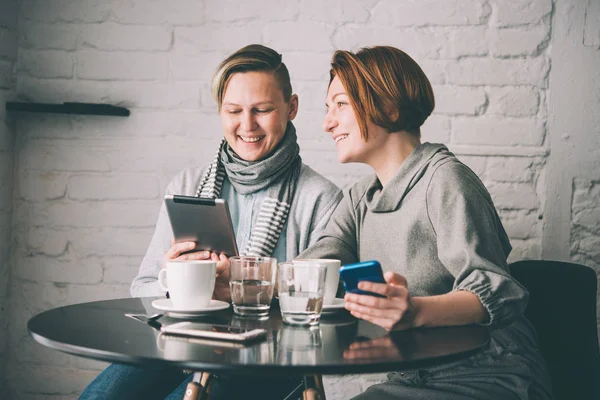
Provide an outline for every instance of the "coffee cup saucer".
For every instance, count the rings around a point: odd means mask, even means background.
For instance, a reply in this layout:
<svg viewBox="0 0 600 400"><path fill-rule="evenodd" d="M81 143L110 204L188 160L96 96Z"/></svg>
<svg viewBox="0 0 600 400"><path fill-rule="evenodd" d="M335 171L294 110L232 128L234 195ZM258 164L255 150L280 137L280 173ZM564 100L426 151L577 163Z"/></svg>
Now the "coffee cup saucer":
<svg viewBox="0 0 600 400"><path fill-rule="evenodd" d="M218 311L228 309L230 305L226 302L218 300L211 300L208 306L199 308L187 309L178 309L173 306L171 299L165 298L153 300L151 305L156 309L166 311L169 316L176 318L192 318L212 313Z"/></svg>
<svg viewBox="0 0 600 400"><path fill-rule="evenodd" d="M330 314L338 312L345 309L345 302L343 298L335 298L331 304L324 304L322 310L322 314Z"/></svg>

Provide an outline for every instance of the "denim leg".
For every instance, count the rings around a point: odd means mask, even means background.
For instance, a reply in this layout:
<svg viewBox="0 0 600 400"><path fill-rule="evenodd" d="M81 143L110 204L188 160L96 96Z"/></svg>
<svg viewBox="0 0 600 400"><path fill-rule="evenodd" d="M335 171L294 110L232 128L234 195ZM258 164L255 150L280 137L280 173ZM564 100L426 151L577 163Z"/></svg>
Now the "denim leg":
<svg viewBox="0 0 600 400"><path fill-rule="evenodd" d="M105 399L110 400L131 399L142 398L146 400L157 399L163 399L176 388L182 381L186 379L187 375L182 372L180 368L150 367L141 367L129 365L117 364L111 364L104 370L89 384L79 398L85 400Z"/></svg>

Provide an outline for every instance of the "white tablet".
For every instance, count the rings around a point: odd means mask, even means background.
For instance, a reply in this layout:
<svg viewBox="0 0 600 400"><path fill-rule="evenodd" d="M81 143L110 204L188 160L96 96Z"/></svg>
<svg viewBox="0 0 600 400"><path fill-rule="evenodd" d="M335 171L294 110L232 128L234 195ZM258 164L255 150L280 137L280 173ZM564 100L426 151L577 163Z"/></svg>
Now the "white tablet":
<svg viewBox="0 0 600 400"><path fill-rule="evenodd" d="M238 251L231 218L226 200L208 198L174 195L166 195L164 199L167 212L170 220L175 242L192 241L196 243L195 251L208 250L219 254L223 253L229 257L238 255Z"/></svg>

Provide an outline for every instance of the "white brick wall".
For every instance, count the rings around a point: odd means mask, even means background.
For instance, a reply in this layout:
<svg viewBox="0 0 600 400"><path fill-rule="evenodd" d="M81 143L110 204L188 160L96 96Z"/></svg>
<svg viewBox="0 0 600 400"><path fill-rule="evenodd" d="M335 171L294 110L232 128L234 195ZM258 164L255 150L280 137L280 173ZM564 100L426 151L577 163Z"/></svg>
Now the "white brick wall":
<svg viewBox="0 0 600 400"><path fill-rule="evenodd" d="M600 235L591 236L590 232L600 232L600 180L595 181L591 181L583 179L576 179L574 183L574 194L572 206L572 221L573 221L571 241L571 253L574 260L583 264L591 265L600 270L600 260L598 257L600 246Z"/></svg>
<svg viewBox="0 0 600 400"><path fill-rule="evenodd" d="M220 124L208 87L215 67L227 54L248 43L261 42L283 53L300 100L300 112L296 122L304 161L340 185L346 185L369 171L362 165L339 166L333 145L321 128L330 57L334 49L386 44L402 47L420 63L434 86L437 108L422 130L425 140L445 143L487 183L514 246L511 260L542 257L547 215L565 212L544 208L553 201L547 196L548 163L569 163L567 155L557 160L549 133L556 120L548 117L554 65L561 62L562 52L553 52L556 24L575 15L565 0L505 0L423 1L399 0L257 0L252 2L233 0L0 0L0 105L16 95L23 100L57 103L67 101L104 102L130 107L132 115L128 118L25 114L16 114L8 121L0 106L0 255L0 357L8 359L8 369L0 360L0 384L7 374L10 392L0 386L0 398L37 399L73 399L104 365L43 348L29 340L25 326L31 316L46 309L79 302L128 296L128 288L151 236L162 194L170 178L185 165L204 165L211 158L219 140ZM567 206L567 228L572 227L572 240L564 242L564 250L573 260L599 267L600 199L598 195L600 165L594 163L587 176L567 183L575 188L574 203ZM327 379L328 399L347 399L383 377L383 375ZM572 99L589 88L577 89L558 85L557 98ZM599 40L588 27L586 38L590 51ZM598 117L598 99L587 120ZM573 32L583 24L583 18L573 22Z"/></svg>

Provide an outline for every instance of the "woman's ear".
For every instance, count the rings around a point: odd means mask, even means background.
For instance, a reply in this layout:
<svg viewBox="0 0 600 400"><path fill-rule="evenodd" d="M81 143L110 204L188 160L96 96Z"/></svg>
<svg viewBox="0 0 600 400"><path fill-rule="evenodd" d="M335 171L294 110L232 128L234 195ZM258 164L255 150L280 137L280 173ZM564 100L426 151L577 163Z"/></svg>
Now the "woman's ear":
<svg viewBox="0 0 600 400"><path fill-rule="evenodd" d="M298 112L298 108L299 102L297 94L293 94L290 98L289 103L289 107L288 120L291 121L295 118Z"/></svg>
<svg viewBox="0 0 600 400"><path fill-rule="evenodd" d="M400 111L395 107L388 107L386 113L389 119L395 123L397 122L400 116Z"/></svg>

